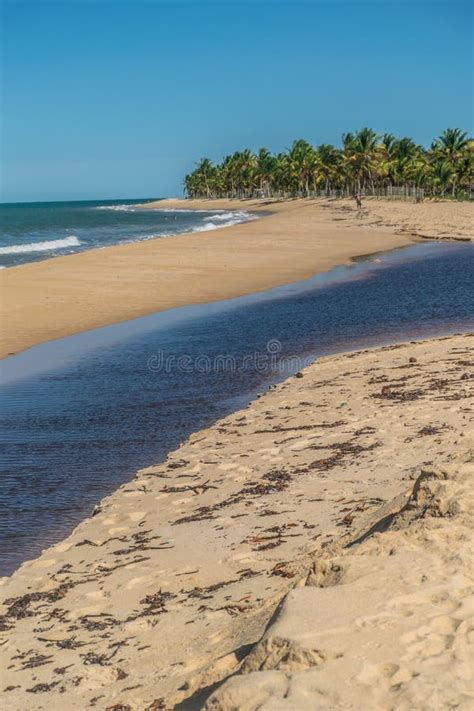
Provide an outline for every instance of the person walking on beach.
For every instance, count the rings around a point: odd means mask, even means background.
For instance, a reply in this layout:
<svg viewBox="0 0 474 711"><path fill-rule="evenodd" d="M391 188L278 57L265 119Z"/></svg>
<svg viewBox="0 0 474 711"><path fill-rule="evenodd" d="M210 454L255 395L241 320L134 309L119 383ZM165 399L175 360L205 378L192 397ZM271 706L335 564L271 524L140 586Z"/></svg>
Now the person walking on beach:
<svg viewBox="0 0 474 711"><path fill-rule="evenodd" d="M355 194L354 193L353 198L356 202L356 206L359 211L362 207L362 198L360 194Z"/></svg>

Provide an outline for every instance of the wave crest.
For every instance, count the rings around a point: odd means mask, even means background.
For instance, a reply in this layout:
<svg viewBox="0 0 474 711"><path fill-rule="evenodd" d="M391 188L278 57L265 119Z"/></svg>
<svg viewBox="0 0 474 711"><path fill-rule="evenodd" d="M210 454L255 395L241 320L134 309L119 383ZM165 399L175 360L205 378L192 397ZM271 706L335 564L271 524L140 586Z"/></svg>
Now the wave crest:
<svg viewBox="0 0 474 711"><path fill-rule="evenodd" d="M241 221L247 221L253 217L249 212L238 210L240 211L232 211L214 214L208 217L204 218L204 221L209 222L216 220L221 221L230 221L234 222Z"/></svg>
<svg viewBox="0 0 474 711"><path fill-rule="evenodd" d="M123 212L136 212L135 208L131 205L123 204L117 205L110 205L98 206L91 209L98 210L107 210Z"/></svg>
<svg viewBox="0 0 474 711"><path fill-rule="evenodd" d="M2 247L0 249L0 254L4 255L9 254L14 254L35 252L50 251L72 247L80 245L80 241L76 236L72 235L65 238L56 240L47 241Z"/></svg>

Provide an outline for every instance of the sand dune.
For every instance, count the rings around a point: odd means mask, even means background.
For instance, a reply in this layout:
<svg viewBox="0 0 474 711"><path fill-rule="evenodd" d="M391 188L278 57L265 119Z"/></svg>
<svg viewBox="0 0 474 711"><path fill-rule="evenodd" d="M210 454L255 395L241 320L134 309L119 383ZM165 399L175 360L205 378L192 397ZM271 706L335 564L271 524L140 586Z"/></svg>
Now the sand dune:
<svg viewBox="0 0 474 711"><path fill-rule="evenodd" d="M444 467L428 467L418 476L406 502L400 496L384 509L394 513L372 516L361 544L338 545L316 560L306 580L286 596L275 621L244 661L239 673L228 680L210 697L204 707L207 711L301 709L427 709L444 708L471 709L473 704L473 645L472 641L474 577L472 554L474 491L474 449L470 449L448 461Z"/></svg>
<svg viewBox="0 0 474 711"><path fill-rule="evenodd" d="M466 707L467 612L466 596L471 528L465 509L472 496L471 464L451 461L454 452L466 452L472 424L472 336L459 336L324 358L273 389L239 412L194 435L160 465L146 469L99 505L93 517L80 524L70 537L25 565L0 584L2 701L10 709L161 709L206 707L212 709L297 708L347 708L352 696L367 708L433 708L438 688L441 707ZM389 528L347 548L384 517Z"/></svg>

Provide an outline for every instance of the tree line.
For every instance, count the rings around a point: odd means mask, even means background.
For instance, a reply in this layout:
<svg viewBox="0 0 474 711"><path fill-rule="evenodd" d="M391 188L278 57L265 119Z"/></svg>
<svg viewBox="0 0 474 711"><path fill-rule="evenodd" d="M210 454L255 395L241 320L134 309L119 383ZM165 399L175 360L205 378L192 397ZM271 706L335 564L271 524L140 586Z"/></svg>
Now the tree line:
<svg viewBox="0 0 474 711"><path fill-rule="evenodd" d="M314 146L302 139L295 141L287 151L275 154L262 147L255 153L248 149L226 156L219 165L206 158L201 159L192 172L184 177L185 194L193 198L223 198L341 196L358 193L369 194L400 194L409 190L425 195L471 198L474 179L474 140L458 128L448 128L426 149L407 137L398 138L391 134L380 135L370 128L363 128L357 132L343 134L341 148L328 144Z"/></svg>

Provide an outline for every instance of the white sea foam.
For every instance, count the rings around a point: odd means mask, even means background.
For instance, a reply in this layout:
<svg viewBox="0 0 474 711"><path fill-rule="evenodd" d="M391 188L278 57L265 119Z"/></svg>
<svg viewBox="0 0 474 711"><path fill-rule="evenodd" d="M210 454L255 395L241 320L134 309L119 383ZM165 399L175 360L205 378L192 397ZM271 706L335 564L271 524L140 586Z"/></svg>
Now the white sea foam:
<svg viewBox="0 0 474 711"><path fill-rule="evenodd" d="M231 226L257 219L257 216L244 211L236 211L234 212L228 212L224 214L215 214L204 219L205 224L196 228L192 231L203 231Z"/></svg>
<svg viewBox="0 0 474 711"><path fill-rule="evenodd" d="M216 220L227 222L230 224L235 224L239 222L247 221L255 218L255 216L245 211L231 211L229 212L217 213L203 219L210 222Z"/></svg>
<svg viewBox="0 0 474 711"><path fill-rule="evenodd" d="M107 210L123 212L134 212L136 211L134 206L126 204L120 204L118 205L107 205L94 207L93 209L102 210Z"/></svg>
<svg viewBox="0 0 474 711"><path fill-rule="evenodd" d="M218 225L214 223L209 223L201 225L195 227L188 231L191 232L202 232L217 229L224 226L223 224Z"/></svg>
<svg viewBox="0 0 474 711"><path fill-rule="evenodd" d="M244 211L228 212L224 215L213 215L205 219L202 224L194 226L182 231L177 232L174 230L166 230L159 233L135 235L135 237L127 243L132 243L166 237L172 237L181 234L186 234L209 231L223 228L251 220L258 219L258 217ZM197 211L191 210L188 212L195 212ZM218 222L211 220L219 220Z"/></svg>
<svg viewBox="0 0 474 711"><path fill-rule="evenodd" d="M155 207L157 208L148 208L151 210L167 213L206 213L212 210L200 209L173 208L161 208ZM222 209L216 209L211 212L215 212L222 213L226 211Z"/></svg>
<svg viewBox="0 0 474 711"><path fill-rule="evenodd" d="M258 219L258 216L252 214L245 211L238 211L228 212L223 211L218 214L216 213L204 218L203 224L197 225L186 231L189 232L201 232L228 227L252 220Z"/></svg>
<svg viewBox="0 0 474 711"><path fill-rule="evenodd" d="M0 254L4 255L9 254L15 254L35 252L50 251L72 247L81 245L79 240L76 236L72 235L65 238L56 240L47 241L9 246L0 248Z"/></svg>
<svg viewBox="0 0 474 711"><path fill-rule="evenodd" d="M198 210L186 209L169 208L149 207L148 209L155 211L153 212L174 213L190 213L199 212ZM143 206L146 207L146 204Z"/></svg>

